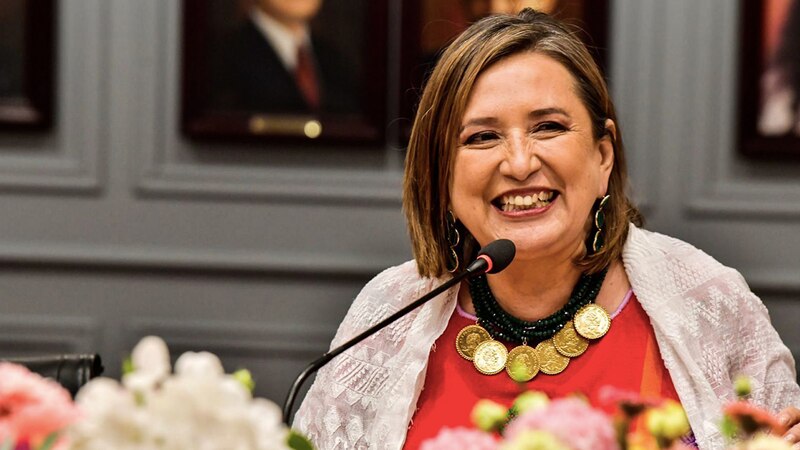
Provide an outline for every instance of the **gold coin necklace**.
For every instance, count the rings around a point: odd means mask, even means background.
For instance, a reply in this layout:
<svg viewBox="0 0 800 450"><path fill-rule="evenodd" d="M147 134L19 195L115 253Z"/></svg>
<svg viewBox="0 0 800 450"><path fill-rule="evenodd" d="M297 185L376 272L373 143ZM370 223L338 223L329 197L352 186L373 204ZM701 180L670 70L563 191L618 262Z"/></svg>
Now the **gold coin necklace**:
<svg viewBox="0 0 800 450"><path fill-rule="evenodd" d="M462 357L472 362L476 370L485 375L493 375L505 369L509 376L516 381L523 382L531 380L540 372L550 375L555 375L565 370L571 359L584 353L592 340L600 339L610 329L611 319L607 312L594 303L608 270L604 270L595 274L583 274L576 285L567 304L554 314L536 321L525 321L512 316L501 308L491 292L485 275L478 276L468 281L471 296L477 317L477 324L470 325L461 330L456 339L456 349ZM497 338L521 344L510 351ZM528 346L528 342L537 342L535 347Z"/></svg>

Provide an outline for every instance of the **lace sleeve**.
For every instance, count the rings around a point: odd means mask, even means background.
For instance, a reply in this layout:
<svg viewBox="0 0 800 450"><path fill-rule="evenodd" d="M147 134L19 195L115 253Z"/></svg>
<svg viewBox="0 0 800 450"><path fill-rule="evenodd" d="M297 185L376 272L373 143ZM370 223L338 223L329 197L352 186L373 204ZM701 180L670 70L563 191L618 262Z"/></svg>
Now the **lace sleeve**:
<svg viewBox="0 0 800 450"><path fill-rule="evenodd" d="M730 367L732 378L742 373L752 379L751 401L775 412L789 406L800 407L800 389L796 381L795 361L790 351L782 341L771 323L767 309L756 295L751 292L741 275L732 270L732 278L736 279L734 286L736 296L740 298L741 309L734 333L740 346L739 351L731 355Z"/></svg>
<svg viewBox="0 0 800 450"><path fill-rule="evenodd" d="M386 398L395 395L397 374L404 369L395 366L400 358L394 358L403 347L409 325L420 311L415 311L340 355L319 371L315 380L298 411L292 426L309 437L318 449L362 449L383 448L376 443L384 442L389 430L377 429L382 427L376 419L378 405L384 403ZM340 326L330 348L335 347L396 311L413 299L428 286L429 280L420 279L413 261L387 270L377 276L366 285L353 303Z"/></svg>

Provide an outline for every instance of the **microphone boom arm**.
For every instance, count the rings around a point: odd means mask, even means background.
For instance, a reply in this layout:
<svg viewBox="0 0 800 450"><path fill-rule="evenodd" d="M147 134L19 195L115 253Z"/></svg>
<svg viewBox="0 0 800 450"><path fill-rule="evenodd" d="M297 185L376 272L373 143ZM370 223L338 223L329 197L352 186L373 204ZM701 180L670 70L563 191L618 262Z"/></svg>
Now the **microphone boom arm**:
<svg viewBox="0 0 800 450"><path fill-rule="evenodd" d="M464 279L483 272L491 268L491 262L483 258L477 258L467 269L445 282L422 297L399 310L343 344L329 351L311 363L302 371L293 384L284 403L283 412L284 424L291 426L291 412L297 393L308 377L329 362L333 358L389 325L430 300Z"/></svg>

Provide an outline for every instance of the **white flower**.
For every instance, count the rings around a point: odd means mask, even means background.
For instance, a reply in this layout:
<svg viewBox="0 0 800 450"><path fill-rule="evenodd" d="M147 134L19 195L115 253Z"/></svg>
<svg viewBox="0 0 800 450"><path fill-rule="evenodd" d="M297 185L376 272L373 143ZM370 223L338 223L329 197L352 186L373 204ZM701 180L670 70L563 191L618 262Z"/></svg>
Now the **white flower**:
<svg viewBox="0 0 800 450"><path fill-rule="evenodd" d="M70 434L72 441L71 448L75 450L82 449L88 450L142 448L145 443L152 441L152 436L150 432L150 424L152 420L148 415L146 410L138 406L133 393L124 389L120 384L106 377L93 380L80 390L76 398L76 402L83 412L84 418L70 429Z"/></svg>
<svg viewBox="0 0 800 450"><path fill-rule="evenodd" d="M219 358L208 352L187 352L176 361L174 375L169 374L169 356L162 341L157 338L147 338L134 351L134 371L126 376L123 385L108 379L93 380L80 391L77 400L85 415L84 420L71 430L72 450L286 450L288 430L281 421L282 415L279 407L266 399L253 399L249 390L232 376L225 374Z"/></svg>
<svg viewBox="0 0 800 450"><path fill-rule="evenodd" d="M743 442L734 448L737 450L790 450L794 447L785 440L777 436L771 435L767 435L759 433L752 440Z"/></svg>
<svg viewBox="0 0 800 450"><path fill-rule="evenodd" d="M182 376L204 378L219 378L225 374L224 369L218 357L212 353L206 352L186 352L179 357L175 365L175 375Z"/></svg>
<svg viewBox="0 0 800 450"><path fill-rule="evenodd" d="M125 387L134 391L139 392L149 391L153 389L171 373L171 366L168 348L165 342L161 338L153 336L149 336L142 339L136 346L131 355L131 360L134 371L123 376L123 383Z"/></svg>

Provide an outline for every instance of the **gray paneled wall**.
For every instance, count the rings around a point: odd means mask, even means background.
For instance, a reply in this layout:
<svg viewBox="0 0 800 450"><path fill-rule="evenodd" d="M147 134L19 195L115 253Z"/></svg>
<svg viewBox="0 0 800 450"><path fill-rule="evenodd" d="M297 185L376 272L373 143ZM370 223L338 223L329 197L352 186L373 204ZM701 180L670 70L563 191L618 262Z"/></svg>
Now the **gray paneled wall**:
<svg viewBox="0 0 800 450"><path fill-rule="evenodd" d="M63 0L59 6L57 127L45 136L0 134L0 259L4 268L0 273L0 352L9 354L99 350L115 376L121 360L140 336L152 333L164 336L175 352L204 349L219 353L230 370L244 365L257 373L258 393L280 401L297 372L326 347L350 301L366 280L383 268L408 259L409 251L400 207L401 151L391 144L371 149L270 146L253 147L201 144L183 139L178 130L180 1L174 0ZM794 331L800 290L800 238L800 165L777 165L739 159L734 143L738 6L729 0L678 1L616 0L612 9L611 76L628 149L636 195L650 218L648 227L686 239L741 271L777 313L776 323L795 351L800 353L800 332ZM397 62L392 61L389 89L396 84Z"/></svg>
<svg viewBox="0 0 800 450"><path fill-rule="evenodd" d="M754 161L743 158L736 151L737 77L739 50L739 2L718 0L660 2L656 1L614 0L612 82L631 161L631 173L636 191L644 202L650 228L681 238L701 248L724 263L739 269L771 310L774 323L795 355L800 355L800 336L796 324L800 314L800 216L800 163Z"/></svg>
<svg viewBox="0 0 800 450"><path fill-rule="evenodd" d="M175 352L205 349L219 353L230 370L242 365L256 372L258 393L281 401L296 373L325 349L352 298L369 278L385 267L408 259L407 239L400 210L401 150L390 145L369 149L271 146L245 147L200 144L186 140L178 132L180 1L71 0L59 2L57 127L48 135L0 135L0 204L5 212L0 220L0 290L3 294L0 309L0 352L8 354L98 350L105 358L110 375L118 375L121 360L141 336L152 333L164 336Z"/></svg>

